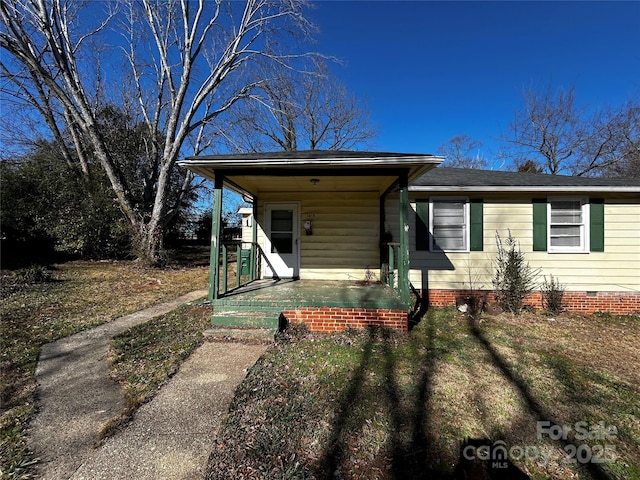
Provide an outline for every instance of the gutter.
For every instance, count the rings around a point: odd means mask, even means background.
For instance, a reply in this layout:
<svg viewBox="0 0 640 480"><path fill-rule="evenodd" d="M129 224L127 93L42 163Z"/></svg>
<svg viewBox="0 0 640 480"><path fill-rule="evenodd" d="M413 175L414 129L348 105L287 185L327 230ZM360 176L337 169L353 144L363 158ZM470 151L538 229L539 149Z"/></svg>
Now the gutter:
<svg viewBox="0 0 640 480"><path fill-rule="evenodd" d="M633 193L640 194L640 186L538 186L448 186L409 186L409 192L438 192L442 193L475 192L501 193L518 192L532 192L575 193Z"/></svg>
<svg viewBox="0 0 640 480"><path fill-rule="evenodd" d="M193 169L206 168L215 170L217 168L287 168L291 167L314 168L329 168L354 166L359 167L416 167L437 166L444 160L439 157L432 157L416 156L414 157L356 158L352 159L348 158L319 160L299 159L257 159L249 161L243 160L210 160L193 158L178 162L179 165Z"/></svg>

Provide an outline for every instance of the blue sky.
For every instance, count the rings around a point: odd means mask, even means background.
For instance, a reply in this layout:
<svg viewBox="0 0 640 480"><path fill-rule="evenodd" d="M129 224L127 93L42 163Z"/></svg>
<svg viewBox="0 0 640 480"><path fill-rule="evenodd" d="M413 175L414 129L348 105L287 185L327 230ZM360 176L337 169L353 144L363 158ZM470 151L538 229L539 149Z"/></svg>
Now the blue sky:
<svg viewBox="0 0 640 480"><path fill-rule="evenodd" d="M463 2L319 1L309 15L319 28L317 50L341 58L345 65L334 68L338 76L352 92L365 98L373 120L380 133L373 148L385 151L433 153L453 135L466 134L483 142L482 154L491 158L499 147L498 139L502 132L506 133L514 111L523 108L522 91L530 86L575 87L577 103L595 108L606 105L618 105L631 97L640 98L640 2Z"/></svg>

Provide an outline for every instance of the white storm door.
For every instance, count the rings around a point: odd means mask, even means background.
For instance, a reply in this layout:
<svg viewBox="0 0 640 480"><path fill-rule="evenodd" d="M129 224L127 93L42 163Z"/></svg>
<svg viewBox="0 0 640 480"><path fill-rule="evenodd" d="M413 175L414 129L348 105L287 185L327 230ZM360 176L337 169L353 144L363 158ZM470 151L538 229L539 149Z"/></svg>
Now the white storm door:
<svg viewBox="0 0 640 480"><path fill-rule="evenodd" d="M265 277L271 276L285 278L299 277L299 204L290 204L265 204L265 239L264 252L266 259L263 266L263 273Z"/></svg>

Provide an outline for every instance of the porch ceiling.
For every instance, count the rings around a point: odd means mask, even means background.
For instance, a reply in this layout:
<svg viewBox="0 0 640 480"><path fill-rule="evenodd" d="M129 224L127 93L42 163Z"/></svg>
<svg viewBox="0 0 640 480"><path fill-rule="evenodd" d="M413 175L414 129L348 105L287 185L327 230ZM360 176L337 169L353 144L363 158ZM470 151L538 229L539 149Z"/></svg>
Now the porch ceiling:
<svg viewBox="0 0 640 480"><path fill-rule="evenodd" d="M310 193L347 191L351 192L364 191L372 191L383 192L396 180L397 176L342 176L320 175L311 175L284 177L248 175L242 176L227 176L228 180L248 192L259 195L265 192L293 192Z"/></svg>

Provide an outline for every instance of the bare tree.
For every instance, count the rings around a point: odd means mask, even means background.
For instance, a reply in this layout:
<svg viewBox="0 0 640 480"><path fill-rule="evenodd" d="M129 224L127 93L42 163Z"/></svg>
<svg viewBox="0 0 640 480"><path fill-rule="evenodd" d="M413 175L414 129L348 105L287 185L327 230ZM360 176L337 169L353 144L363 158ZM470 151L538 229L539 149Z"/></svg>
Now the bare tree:
<svg viewBox="0 0 640 480"><path fill-rule="evenodd" d="M233 123L235 127L228 136L233 148L244 151L279 150L289 151L301 149L316 150L352 150L356 148L365 148L376 135L376 131L370 124L368 111L361 100L349 92L345 86L333 78L327 67L317 58L302 71L261 71L261 77L265 80L256 93L260 101L245 102L244 108L236 110Z"/></svg>
<svg viewBox="0 0 640 480"><path fill-rule="evenodd" d="M510 125L510 136L504 140L507 145L506 152L517 166L536 164L538 170L551 174L594 175L601 174L631 161L637 154L640 137L639 130L640 110L636 102L630 101L617 108L605 107L593 111L576 104L574 86L567 90L554 90L549 86L543 91L529 90L524 93L525 109L516 113Z"/></svg>
<svg viewBox="0 0 640 480"><path fill-rule="evenodd" d="M549 86L543 93L530 89L524 93L525 109L516 113L513 121L510 125L511 137L507 140L513 147L508 150L517 166L529 160L534 160L543 167L547 173L557 174L568 168L568 164L572 163L579 146L583 140L583 132L580 123L581 112L575 107L575 92L573 87L567 91L554 92Z"/></svg>
<svg viewBox="0 0 640 480"><path fill-rule="evenodd" d="M263 81L250 78L251 67L259 61L291 66L296 56L283 39L308 32L303 15L304 0L248 0L244 2L161 0L124 1L120 3L80 3L61 0L3 0L0 4L0 47L10 55L2 58L3 90L37 109L58 144L72 146L67 152L68 161L75 162L84 171L88 150L101 166L134 233L139 256L150 263L159 262L164 227L176 213L181 196L190 192L192 178L185 174L176 203L170 204L168 192L176 162L188 144L196 155L209 145L219 116L252 93ZM101 131L98 117L115 85L130 85L130 89L118 99L108 99L126 106L123 110L136 117L134 124L142 123L146 129L146 155L149 167L144 191L151 192L150 211L141 210L133 192L137 190L129 185ZM106 44L104 64L96 63L92 48Z"/></svg>
<svg viewBox="0 0 640 480"><path fill-rule="evenodd" d="M463 134L452 137L447 143L441 145L438 149L438 153L446 157L445 165L450 167L463 168L483 169L487 167L487 159L479 152L482 146L482 142L474 139L467 134Z"/></svg>
<svg viewBox="0 0 640 480"><path fill-rule="evenodd" d="M578 151L579 155L576 164L572 166L572 173L579 175L600 174L640 178L640 106L633 101L629 101L617 108L608 107L597 112L593 116L585 128L589 128L589 135L585 135L584 141L579 147Z"/></svg>

